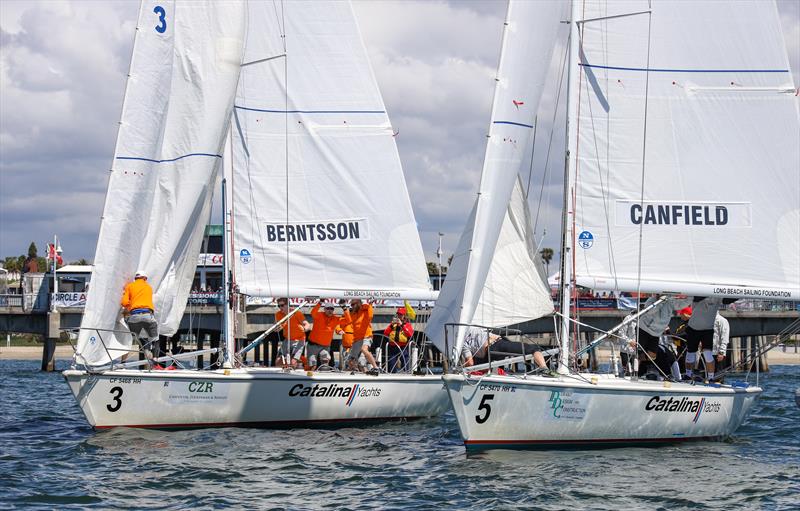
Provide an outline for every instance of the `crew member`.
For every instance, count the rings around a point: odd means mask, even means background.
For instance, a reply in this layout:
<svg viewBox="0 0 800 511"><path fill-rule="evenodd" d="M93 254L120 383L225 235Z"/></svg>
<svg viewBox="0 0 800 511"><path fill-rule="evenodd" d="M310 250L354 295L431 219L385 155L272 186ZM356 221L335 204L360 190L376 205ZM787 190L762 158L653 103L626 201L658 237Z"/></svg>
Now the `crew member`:
<svg viewBox="0 0 800 511"><path fill-rule="evenodd" d="M298 308L282 326L281 333L283 338L278 347L278 355L276 359L276 365L295 368L299 365L303 350L305 348L306 332L310 330L311 326L302 312ZM275 315L276 323L280 321L287 316L289 308L288 298L280 298L277 302L279 309Z"/></svg>
<svg viewBox="0 0 800 511"><path fill-rule="evenodd" d="M623 323L625 323L618 333L617 341L617 345L620 352L620 359L622 368L620 372L622 376L630 376L633 372L633 361L635 353L636 338L638 327L638 322L635 316L635 311L624 318Z"/></svg>
<svg viewBox="0 0 800 511"><path fill-rule="evenodd" d="M638 342L643 351L647 356L646 361L652 361L663 374L671 374L672 378L677 381L681 380L680 370L674 353L663 346L659 346L659 339L666 329L675 310L685 307L692 301L691 297L680 298L676 297L670 297L646 312L640 315L639 320ZM652 296L644 304L645 309L657 300L657 296ZM645 368L641 367L640 372Z"/></svg>
<svg viewBox="0 0 800 511"><path fill-rule="evenodd" d="M489 348L502 354L497 359L507 358L519 355L533 355L533 360L537 368L543 369L547 368L541 347L535 344L516 342L477 327L471 327L464 338L461 351L461 360L464 367L485 363L489 362Z"/></svg>
<svg viewBox="0 0 800 511"><path fill-rule="evenodd" d="M389 357L389 368L390 372L397 372L405 369L408 357L407 350L407 345L414 332L413 328L406 315L406 309L403 307L397 309L396 313L391 322L384 331L384 335L389 338L389 345L388 349Z"/></svg>
<svg viewBox="0 0 800 511"><path fill-rule="evenodd" d="M725 359L727 347L729 343L729 339L730 327L727 319L717 313L714 324L713 349L710 357L706 356L707 350L703 350L705 361L706 359L707 376L709 380L713 380L715 377L716 362L721 362Z"/></svg>
<svg viewBox="0 0 800 511"><path fill-rule="evenodd" d="M163 367L152 361L160 357L160 349L157 322L154 317L153 294L152 288L147 281L148 277L143 270L138 270L135 275L134 280L126 285L122 295L121 304L126 323L132 334L139 337L143 352L150 365L155 369L163 369ZM146 336L139 336L143 330Z"/></svg>
<svg viewBox="0 0 800 511"><path fill-rule="evenodd" d="M687 350L686 333L688 322L692 315L692 307L688 306L678 311L678 316L681 322L676 329L672 339L678 355L678 364L683 375L686 371L686 362L685 364Z"/></svg>
<svg viewBox="0 0 800 511"><path fill-rule="evenodd" d="M346 310L342 316L334 315L334 305L331 303L326 304L324 308L324 312L320 311L322 304L322 299L314 307L311 312L311 316L313 320L313 325L309 337L309 342L307 346L307 362L310 370L315 370L318 365L329 365L331 360L330 347L335 330L342 328L339 326L351 323L350 313Z"/></svg>
<svg viewBox="0 0 800 511"><path fill-rule="evenodd" d="M346 367L351 370L357 369L361 371L369 370L374 371L378 371L378 366L370 350L372 343L372 327L371 323L374 312L371 303L364 303L359 299L353 299L350 303L350 311L351 323L345 329L350 326L352 333L352 345L349 351L347 359Z"/></svg>
<svg viewBox="0 0 800 511"><path fill-rule="evenodd" d="M701 343L703 348L706 364L711 363L713 369L713 359L712 352L714 333L714 324L717 313L723 303L723 299L718 297L695 297L692 315L687 324L686 333L687 342L686 371L687 376L691 378L697 362Z"/></svg>

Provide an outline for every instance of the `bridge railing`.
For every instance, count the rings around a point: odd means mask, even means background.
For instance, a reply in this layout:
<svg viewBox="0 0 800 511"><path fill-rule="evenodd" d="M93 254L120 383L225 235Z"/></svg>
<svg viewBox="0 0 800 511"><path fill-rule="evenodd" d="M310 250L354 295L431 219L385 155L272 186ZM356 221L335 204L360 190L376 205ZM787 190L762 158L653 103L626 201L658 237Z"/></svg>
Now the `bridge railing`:
<svg viewBox="0 0 800 511"><path fill-rule="evenodd" d="M19 294L0 294L0 308L23 308L23 295Z"/></svg>

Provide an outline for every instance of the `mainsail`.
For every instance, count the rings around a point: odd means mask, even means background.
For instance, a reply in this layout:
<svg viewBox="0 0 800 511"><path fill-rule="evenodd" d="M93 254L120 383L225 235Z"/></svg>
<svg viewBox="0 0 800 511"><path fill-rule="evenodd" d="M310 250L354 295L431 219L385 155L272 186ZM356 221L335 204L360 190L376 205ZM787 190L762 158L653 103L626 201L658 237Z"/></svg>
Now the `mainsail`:
<svg viewBox="0 0 800 511"><path fill-rule="evenodd" d="M155 313L161 335L171 335L175 332L185 309L206 222L209 217L213 192L218 183L222 148L230 116L243 53L246 26L244 4L236 2L225 3L144 1L141 7L115 153L96 251L93 273L77 349L78 360L88 365L99 365L110 361L107 350L122 349L131 346L131 337L121 320L119 303L125 283L131 280L137 270L145 270L154 289ZM123 353L111 351L112 359Z"/></svg>
<svg viewBox="0 0 800 511"><path fill-rule="evenodd" d="M653 292L668 292L764 299L800 299L800 115L775 3L742 0L729 7L713 1L652 1L623 2L582 2L579 10L584 20L580 45L580 80L575 90L577 145L575 224L575 258L577 283L592 288Z"/></svg>
<svg viewBox="0 0 800 511"><path fill-rule="evenodd" d="M242 293L257 296L322 296L396 298L429 298L433 295L392 129L349 2L296 1L277 4L251 2L250 17L264 24L248 36L245 63L237 94L235 112L233 194L234 198L233 222L235 279Z"/></svg>
<svg viewBox="0 0 800 511"><path fill-rule="evenodd" d="M521 320L539 317L553 311L549 291L540 277L533 278L535 253L529 254L530 239L524 234L528 230L505 224L526 217L527 204L521 209L513 203L524 200L520 187L517 194L512 194L523 161L530 150L534 120L544 86L556 41L559 25L566 13L566 3L554 1L527 2L511 0L509 4L495 91L490 129L478 197L453 261L439 299L426 328L426 333L440 349L444 350L444 324L449 323L480 324L487 326L502 326ZM505 272L522 271L526 276L515 283L514 287L488 286L490 269L499 276ZM498 251L501 232L516 237L515 245L520 250ZM458 350L464 331L458 328L457 337L449 347ZM510 269L511 264L524 264L522 268ZM514 260L527 253L526 260Z"/></svg>

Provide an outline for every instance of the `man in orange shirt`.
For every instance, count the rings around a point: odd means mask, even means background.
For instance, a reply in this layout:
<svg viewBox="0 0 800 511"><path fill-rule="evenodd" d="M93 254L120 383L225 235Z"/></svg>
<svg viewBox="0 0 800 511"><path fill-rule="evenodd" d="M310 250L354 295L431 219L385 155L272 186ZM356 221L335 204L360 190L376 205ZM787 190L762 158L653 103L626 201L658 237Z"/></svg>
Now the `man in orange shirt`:
<svg viewBox="0 0 800 511"><path fill-rule="evenodd" d="M307 347L307 359L310 370L315 370L318 365L329 365L331 359L330 352L330 347L333 337L335 331L345 325L352 322L349 312L345 310L343 316L334 315L334 305L331 303L326 304L324 308L324 312L319 311L322 305L322 299L314 306L311 312L313 322L313 326L309 338L309 343Z"/></svg>
<svg viewBox="0 0 800 511"><path fill-rule="evenodd" d="M371 323L374 313L372 305L369 303L364 304L361 299L353 299L350 304L351 308L350 313L353 336L353 342L347 358L346 367L351 370L358 369L365 372L368 361L370 370L377 370L378 366L370 350L373 335Z"/></svg>
<svg viewBox="0 0 800 511"><path fill-rule="evenodd" d="M297 367L304 348L305 348L306 332L310 329L310 325L303 314L300 310L296 310L289 319L284 322L282 326L282 334L283 340L279 345L276 363L286 367ZM289 308L288 298L280 298L277 302L279 309L274 316L277 323L287 316Z"/></svg>
<svg viewBox="0 0 800 511"><path fill-rule="evenodd" d="M127 284L124 289L121 304L126 322L132 334L139 335L143 329L147 335L141 338L141 344L146 358L149 362L160 356L160 351L157 320L154 319L153 291L147 280L147 276L144 271L140 270L135 273L134 281ZM155 364L154 369L162 369L161 365Z"/></svg>
<svg viewBox="0 0 800 511"><path fill-rule="evenodd" d="M340 329L337 330L336 333L341 335L342 361L341 366L342 369L346 369L346 362L353 344L353 327L352 322L342 327L340 323Z"/></svg>

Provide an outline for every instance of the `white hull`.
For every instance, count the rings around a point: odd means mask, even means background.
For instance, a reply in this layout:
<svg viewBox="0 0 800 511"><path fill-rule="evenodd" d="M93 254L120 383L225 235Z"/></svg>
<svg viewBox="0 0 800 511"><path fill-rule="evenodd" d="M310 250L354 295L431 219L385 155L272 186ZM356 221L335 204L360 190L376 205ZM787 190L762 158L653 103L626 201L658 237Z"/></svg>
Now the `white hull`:
<svg viewBox="0 0 800 511"><path fill-rule="evenodd" d="M404 374L372 376L344 373L307 373L303 371L284 372L278 369L260 368L205 371L184 370L168 371L119 370L96 373L68 369L63 374L90 425L97 429L115 427L185 428L224 426L254 426L311 425L318 423L360 422L437 416L449 406L440 375L417 376Z"/></svg>
<svg viewBox="0 0 800 511"><path fill-rule="evenodd" d="M586 375L587 382L573 376L556 378L535 376L524 379L508 376L469 376L450 374L443 377L467 449L513 448L528 448L579 445L592 446L651 443L723 438L733 433L745 419L762 390L757 387L739 388L645 381L634 381L602 375Z"/></svg>

